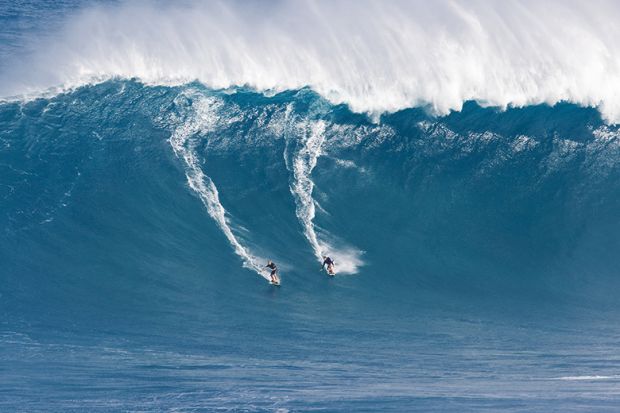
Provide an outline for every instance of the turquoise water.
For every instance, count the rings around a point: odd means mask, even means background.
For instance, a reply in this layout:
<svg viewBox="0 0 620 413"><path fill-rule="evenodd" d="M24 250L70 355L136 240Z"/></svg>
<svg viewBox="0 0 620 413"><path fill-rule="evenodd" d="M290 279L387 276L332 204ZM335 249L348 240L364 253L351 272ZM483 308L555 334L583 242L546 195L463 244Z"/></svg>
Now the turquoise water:
<svg viewBox="0 0 620 413"><path fill-rule="evenodd" d="M355 113L306 88L264 94L245 87L216 89L195 81L175 86L147 85L138 80L112 79L37 98L4 100L0 110L0 410L32 412L202 411L561 412L617 412L620 385L618 274L620 246L620 130L602 120L598 110L565 103L498 110L467 101L461 111L438 117L423 107L376 115ZM270 286L260 268L270 258L280 266L282 287ZM319 271L321 253L332 255L339 273L334 279ZM6 30L2 41L9 45L22 42ZM78 5L66 3L54 12L67 13ZM2 17L16 26L27 17ZM15 56L8 45L3 52Z"/></svg>

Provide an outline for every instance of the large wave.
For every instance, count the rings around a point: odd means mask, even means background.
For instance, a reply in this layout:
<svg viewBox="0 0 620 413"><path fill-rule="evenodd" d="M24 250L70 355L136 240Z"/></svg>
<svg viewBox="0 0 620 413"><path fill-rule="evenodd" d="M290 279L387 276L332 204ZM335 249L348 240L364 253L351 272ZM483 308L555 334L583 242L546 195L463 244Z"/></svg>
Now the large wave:
<svg viewBox="0 0 620 413"><path fill-rule="evenodd" d="M324 252L336 259L338 272L358 274L359 288L379 293L381 288L402 290L402 299L454 293L468 299L478 292L507 298L517 291L538 291L586 295L589 302L610 301L606 294L616 283L619 244L617 212L619 204L619 128L603 124L596 111L567 105L498 111L469 104L460 112L436 119L419 108L383 116L378 124L341 106L334 106L307 89L269 97L239 88L233 93L211 90L197 83L179 87L151 87L129 81L112 81L46 99L0 104L3 180L0 184L5 270L10 274L39 274L30 262L45 264L45 272L60 278L97 269L100 251L106 251L114 262L103 265L105 274L112 267L119 274L196 274L218 283L223 275L251 291L255 283L238 271L239 264L265 277L260 268L268 257L277 262L292 290L316 287L318 262Z"/></svg>
<svg viewBox="0 0 620 413"><path fill-rule="evenodd" d="M620 127L607 124L597 110L566 103L499 110L480 105L516 105L567 99L583 105L598 105L609 121L616 119L616 5L606 2L586 5L552 2L540 5L526 1L501 3L329 2L126 3L90 8L68 18L63 29L44 44L31 42L33 53L17 64L18 38L32 36L20 18L0 9L0 54L1 88L6 95L32 92L41 98L0 102L0 363L7 410L197 410L295 411L306 409L339 411L478 410L592 411L615 411L614 388L618 384L617 331L620 241ZM272 288L260 268L269 257L283 270L284 288ZM339 273L356 273L356 277L328 277L318 272L322 254L334 257ZM35 1L17 3L16 9L57 7ZM65 0L58 7L71 7L85 0ZM382 113L417 104L425 107Z"/></svg>
<svg viewBox="0 0 620 413"><path fill-rule="evenodd" d="M581 105L598 107L607 121L620 122L620 26L620 8L615 1L597 1L594 5L573 1L434 2L414 1L308 1L289 2L184 2L173 6L159 3L132 2L87 8L67 19L64 29L52 35L19 64L15 63L6 68L0 83L0 94L6 97L40 92L49 88L65 88L110 78L138 78L147 83L177 84L197 80L214 89L246 85L260 91L294 90L308 86L333 103L347 103L354 111L376 113L423 105L439 115L460 109L465 101L474 100L481 104L504 107L567 101Z"/></svg>

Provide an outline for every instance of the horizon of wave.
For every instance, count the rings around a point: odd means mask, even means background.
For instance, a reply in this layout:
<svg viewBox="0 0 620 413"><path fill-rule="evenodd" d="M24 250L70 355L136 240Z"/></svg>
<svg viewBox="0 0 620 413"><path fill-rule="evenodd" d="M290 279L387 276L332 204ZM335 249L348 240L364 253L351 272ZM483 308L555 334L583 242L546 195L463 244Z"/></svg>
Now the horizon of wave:
<svg viewBox="0 0 620 413"><path fill-rule="evenodd" d="M231 245L235 253L242 259L243 267L253 270L266 280L270 280L259 262L267 261L256 256L245 246L240 242L234 234L227 216L227 212L219 200L219 193L213 181L202 170L197 159L195 151L196 142L191 137L199 132L205 133L212 130L215 122L216 111L222 103L216 99L200 95L198 99L191 103L193 112L188 119L181 119L181 124L176 127L169 140L175 155L183 160L187 168L185 172L188 184L198 196L207 209L208 213L216 223ZM181 94L192 93L191 89Z"/></svg>
<svg viewBox="0 0 620 413"><path fill-rule="evenodd" d="M620 8L615 2L603 0L593 7L576 2L553 1L541 3L532 0L495 3L472 1L467 7L455 2L396 1L388 3L371 0L353 5L347 1L317 2L309 1L249 4L217 1L206 3L189 1L173 6L140 2L90 7L70 16L61 32L49 37L30 58L10 65L0 82L0 96L17 96L56 87L67 88L114 78L136 78L148 84L182 84L197 80L213 89L244 86L260 91L294 90L309 87L335 104L346 103L354 112L381 113L417 106L427 106L435 115L461 109L463 102L472 100L486 106L508 107L565 101L581 105L598 107L607 122L620 123L620 44L614 40L620 37Z"/></svg>

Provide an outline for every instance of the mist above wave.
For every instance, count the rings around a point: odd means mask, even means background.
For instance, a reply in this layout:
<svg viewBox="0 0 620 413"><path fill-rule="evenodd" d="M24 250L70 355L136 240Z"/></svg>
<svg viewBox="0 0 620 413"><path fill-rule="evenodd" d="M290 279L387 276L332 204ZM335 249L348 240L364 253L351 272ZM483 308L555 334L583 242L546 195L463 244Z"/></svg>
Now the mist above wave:
<svg viewBox="0 0 620 413"><path fill-rule="evenodd" d="M186 2L172 6L157 3L133 2L88 8L68 17L62 31L48 37L29 58L11 65L0 81L0 95L14 96L56 87L70 87L115 77L136 78L150 84L179 84L197 80L212 88L247 86L260 91L277 91L310 87L334 103L346 103L354 111L376 113L426 105L437 115L460 109L466 100L475 100L482 104L502 107L567 101L585 106L597 106L608 121L620 122L620 28L616 23L620 17L620 6L617 2L536 1L472 2L366 1L224 2Z"/></svg>

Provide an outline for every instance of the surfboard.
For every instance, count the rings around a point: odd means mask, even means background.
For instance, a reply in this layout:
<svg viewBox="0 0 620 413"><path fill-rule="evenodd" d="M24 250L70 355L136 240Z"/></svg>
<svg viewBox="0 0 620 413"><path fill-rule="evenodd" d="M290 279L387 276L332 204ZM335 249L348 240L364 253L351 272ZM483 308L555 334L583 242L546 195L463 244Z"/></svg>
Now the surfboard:
<svg viewBox="0 0 620 413"><path fill-rule="evenodd" d="M270 279L269 284L276 286L280 286L280 281L279 276L276 281L271 281Z"/></svg>

